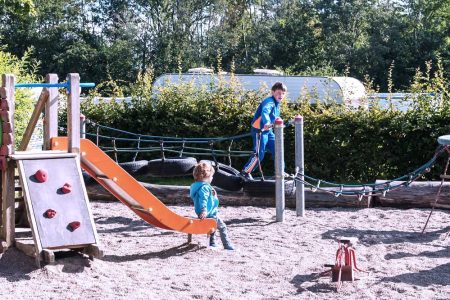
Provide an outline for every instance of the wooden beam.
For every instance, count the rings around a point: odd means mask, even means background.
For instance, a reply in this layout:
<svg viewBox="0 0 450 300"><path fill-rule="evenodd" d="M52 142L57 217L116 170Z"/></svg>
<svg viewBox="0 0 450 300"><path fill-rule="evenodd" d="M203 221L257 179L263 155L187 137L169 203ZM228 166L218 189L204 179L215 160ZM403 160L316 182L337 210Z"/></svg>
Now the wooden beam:
<svg viewBox="0 0 450 300"><path fill-rule="evenodd" d="M387 192L386 195L379 195L374 198L375 206L388 206L406 208L431 208L435 200L436 194L441 183L440 181L433 181L421 182L417 181L412 183L407 187L403 187ZM450 182L444 182L443 188L439 198L437 207L442 208L450 208ZM377 180L376 183L384 183L384 180ZM394 186L402 182L391 182Z"/></svg>
<svg viewBox="0 0 450 300"><path fill-rule="evenodd" d="M14 244L15 236L15 197L14 186L15 182L14 178L15 162L10 161L6 163L6 168L1 175L2 184L1 193L2 227L1 238L5 243L5 247L10 247ZM14 94L15 90L15 76L11 74L2 74L2 85L7 91L7 107L11 116L14 116L14 106L15 98ZM11 153L14 153L14 121L11 117L10 128L11 126Z"/></svg>
<svg viewBox="0 0 450 300"><path fill-rule="evenodd" d="M67 78L69 85L68 110L67 120L68 138L68 152L80 153L80 78L79 74L75 73L70 73Z"/></svg>
<svg viewBox="0 0 450 300"><path fill-rule="evenodd" d="M59 93L58 88L47 88L48 96L45 106L44 121L44 149L48 150L51 149L50 139L58 136L58 105ZM46 79L46 83L58 83L59 78L58 78L57 74L47 74Z"/></svg>
<svg viewBox="0 0 450 300"><path fill-rule="evenodd" d="M43 89L38 100L36 104L30 120L25 131L18 150L21 151L25 151L27 148L37 123L45 107L45 105L48 99L49 94L47 90Z"/></svg>

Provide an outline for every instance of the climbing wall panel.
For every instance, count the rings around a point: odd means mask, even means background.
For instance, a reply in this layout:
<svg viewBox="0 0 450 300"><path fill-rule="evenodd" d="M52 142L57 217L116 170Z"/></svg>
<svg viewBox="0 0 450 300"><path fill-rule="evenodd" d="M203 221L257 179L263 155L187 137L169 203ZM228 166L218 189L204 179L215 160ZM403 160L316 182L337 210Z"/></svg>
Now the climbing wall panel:
<svg viewBox="0 0 450 300"><path fill-rule="evenodd" d="M43 249L70 247L96 243L96 233L88 205L85 189L83 185L77 160L73 157L67 158L55 158L20 160L19 167L30 217L33 219L35 239L38 239Z"/></svg>

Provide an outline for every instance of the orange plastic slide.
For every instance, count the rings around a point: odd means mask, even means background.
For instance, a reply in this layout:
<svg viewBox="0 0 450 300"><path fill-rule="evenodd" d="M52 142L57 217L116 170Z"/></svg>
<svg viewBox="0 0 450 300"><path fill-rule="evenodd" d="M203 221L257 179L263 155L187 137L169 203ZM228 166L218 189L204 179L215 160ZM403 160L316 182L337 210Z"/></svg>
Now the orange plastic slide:
<svg viewBox="0 0 450 300"><path fill-rule="evenodd" d="M82 168L88 173L100 184L144 220L150 224L164 229L177 231L189 234L208 234L215 230L217 225L215 220L209 219L200 220L181 216L172 211L117 164L106 154L92 142L86 139L81 139L80 145L81 151L80 159ZM56 137L51 140L52 150L61 150L63 151L68 149L68 141L67 137Z"/></svg>

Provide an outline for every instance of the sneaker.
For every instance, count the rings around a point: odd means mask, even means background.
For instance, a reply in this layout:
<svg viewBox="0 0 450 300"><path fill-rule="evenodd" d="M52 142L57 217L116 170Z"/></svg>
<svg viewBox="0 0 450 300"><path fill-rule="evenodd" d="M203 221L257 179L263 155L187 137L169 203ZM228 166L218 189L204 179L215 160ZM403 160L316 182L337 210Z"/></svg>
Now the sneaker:
<svg viewBox="0 0 450 300"><path fill-rule="evenodd" d="M239 176L245 180L245 181L249 181L254 179L253 178L251 174L249 173L243 172L245 171L241 171L239 174Z"/></svg>
<svg viewBox="0 0 450 300"><path fill-rule="evenodd" d="M215 233L211 235L210 234L209 242L209 246L214 248L218 246L217 245L215 239Z"/></svg>
<svg viewBox="0 0 450 300"><path fill-rule="evenodd" d="M229 244L225 245L224 244L224 249L227 250L235 250L235 247L233 245Z"/></svg>

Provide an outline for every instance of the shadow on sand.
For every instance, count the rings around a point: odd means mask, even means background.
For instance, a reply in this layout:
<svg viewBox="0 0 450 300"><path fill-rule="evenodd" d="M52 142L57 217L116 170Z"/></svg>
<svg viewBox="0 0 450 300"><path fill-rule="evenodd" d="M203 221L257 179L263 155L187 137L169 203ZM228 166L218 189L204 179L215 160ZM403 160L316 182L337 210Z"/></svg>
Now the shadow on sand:
<svg viewBox="0 0 450 300"><path fill-rule="evenodd" d="M146 260L156 258L165 259L176 256L182 256L186 254L191 252L195 252L205 248L196 244L182 243L184 244L167 249L156 252L152 252L143 254L133 254L118 256L120 255L105 255L102 260L110 262L126 262L138 260Z"/></svg>
<svg viewBox="0 0 450 300"><path fill-rule="evenodd" d="M30 273L38 270L38 269L35 263L35 259L26 255L20 251L14 248L10 248L0 258L0 277L6 278L7 281L14 282L31 279ZM87 257L75 251L65 251L61 252L55 252L55 259L56 261L54 265L47 265L41 261L41 266L44 268L56 270L56 272L71 273L82 273L85 267L90 267L91 262Z"/></svg>
<svg viewBox="0 0 450 300"><path fill-rule="evenodd" d="M429 270L424 270L414 273L408 273L390 277L386 277L380 280L380 282L406 283L414 286L418 286L427 287L431 285L437 285L446 286L450 285L450 263L438 266Z"/></svg>
<svg viewBox="0 0 450 300"><path fill-rule="evenodd" d="M322 239L330 239L337 240L335 239L342 236L351 237L358 237L358 243L367 246L378 244L394 244L407 242L410 243L426 243L434 241L440 238L441 235L448 232L448 228L443 228L439 230L431 232L427 232L423 235L419 232L413 232L393 230L388 231L376 230L366 230L354 228L342 228L330 230L322 234Z"/></svg>

